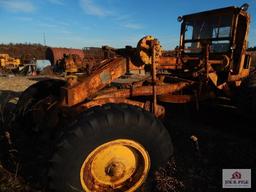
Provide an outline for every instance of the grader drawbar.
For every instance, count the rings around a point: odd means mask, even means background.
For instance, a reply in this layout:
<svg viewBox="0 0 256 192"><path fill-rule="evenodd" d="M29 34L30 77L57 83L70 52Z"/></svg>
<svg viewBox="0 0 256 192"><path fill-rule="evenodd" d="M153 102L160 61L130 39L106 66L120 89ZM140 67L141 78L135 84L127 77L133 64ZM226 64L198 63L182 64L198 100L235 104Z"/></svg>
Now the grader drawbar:
<svg viewBox="0 0 256 192"><path fill-rule="evenodd" d="M171 55L163 50L158 40L151 36L146 36L139 41L136 48L128 46L122 49L115 49L107 46L103 47L105 58L95 66L89 75L80 75L71 70L66 80L51 80L41 81L28 88L21 96L17 105L15 126L12 132L12 136L17 149L21 165L20 172L30 181L44 187L49 191L65 192L76 191L126 191L130 192L138 190L152 191L153 172L173 155L173 147L168 131L158 119L165 115L165 108L159 103L186 103L193 102L198 104L203 100L221 95L232 98L239 93L239 98L245 99L248 106L252 106L250 102L251 94L255 93L255 88L248 85L249 80L254 78L249 76L251 57L246 51L250 17L246 11L248 4L241 7L230 7L183 16L178 18L181 24L180 44ZM248 91L239 92L244 89Z"/></svg>

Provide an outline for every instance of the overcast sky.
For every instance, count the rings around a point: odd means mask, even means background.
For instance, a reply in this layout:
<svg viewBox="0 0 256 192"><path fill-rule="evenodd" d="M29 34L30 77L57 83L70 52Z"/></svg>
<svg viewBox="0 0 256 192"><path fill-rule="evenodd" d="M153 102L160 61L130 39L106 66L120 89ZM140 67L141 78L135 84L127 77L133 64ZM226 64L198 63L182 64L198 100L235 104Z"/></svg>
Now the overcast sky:
<svg viewBox="0 0 256 192"><path fill-rule="evenodd" d="M246 2L250 4L249 12L251 13L251 17L250 46L256 46L256 0L250 0L246 1L238 0L145 0L0 0L0 43L39 43L44 44L44 35L48 46L70 47L77 48L107 45L115 47L123 47L127 45L135 46L140 38L146 35L152 35L159 39L165 49L173 49L178 43L180 25L177 21L178 16L190 13L229 6L240 6Z"/></svg>

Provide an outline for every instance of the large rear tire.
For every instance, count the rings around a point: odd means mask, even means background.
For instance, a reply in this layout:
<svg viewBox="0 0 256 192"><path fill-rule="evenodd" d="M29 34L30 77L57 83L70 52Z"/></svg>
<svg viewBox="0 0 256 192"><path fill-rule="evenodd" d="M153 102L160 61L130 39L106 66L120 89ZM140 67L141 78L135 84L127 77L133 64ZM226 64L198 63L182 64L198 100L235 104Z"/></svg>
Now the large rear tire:
<svg viewBox="0 0 256 192"><path fill-rule="evenodd" d="M151 179L155 170L160 166L166 163L173 154L173 146L168 132L161 122L155 118L152 114L136 107L126 105L108 104L101 107L96 107L80 115L79 119L72 124L69 128L69 131L62 138L60 144L56 147L56 151L52 157L49 169L49 178L48 189L51 191L62 192L83 191L80 178L80 173L84 160L97 148L109 142L114 142L120 139L134 141L144 147L148 153L150 158L151 166L146 182L147 184L147 191L151 191L150 187ZM105 191L135 191L129 188L123 189L125 188L120 189L109 188Z"/></svg>

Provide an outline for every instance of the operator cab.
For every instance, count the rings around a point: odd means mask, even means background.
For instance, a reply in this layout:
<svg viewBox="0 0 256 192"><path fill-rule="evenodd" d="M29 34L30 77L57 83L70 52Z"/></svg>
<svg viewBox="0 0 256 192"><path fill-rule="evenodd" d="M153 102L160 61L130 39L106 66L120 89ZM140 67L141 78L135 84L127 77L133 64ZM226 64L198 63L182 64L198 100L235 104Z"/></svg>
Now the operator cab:
<svg viewBox="0 0 256 192"><path fill-rule="evenodd" d="M182 22L181 27L180 44L181 54L185 56L196 57L203 57L204 49L209 44L209 59L215 60L222 59L224 55L229 61L232 67L232 72L235 74L241 73L242 69L248 67L248 63L246 67L246 52L250 18L248 13L246 11L248 7L248 4L245 4L241 7L229 7L182 16L177 19Z"/></svg>

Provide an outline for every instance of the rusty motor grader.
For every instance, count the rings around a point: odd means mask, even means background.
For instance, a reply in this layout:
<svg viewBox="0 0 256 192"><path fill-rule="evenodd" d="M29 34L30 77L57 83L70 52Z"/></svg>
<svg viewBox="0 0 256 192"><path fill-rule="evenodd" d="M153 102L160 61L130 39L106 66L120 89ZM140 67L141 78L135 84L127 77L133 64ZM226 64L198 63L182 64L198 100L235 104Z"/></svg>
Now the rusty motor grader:
<svg viewBox="0 0 256 192"><path fill-rule="evenodd" d="M161 103L199 103L204 100L222 95L232 97L235 93L240 94L239 98L243 98L247 103L241 106L253 107L251 113L256 107L251 105L255 91L251 80L256 79L250 73L251 56L246 51L248 40L250 17L246 10L248 6L239 7L230 7L182 16L177 19L181 22L180 44L171 55L164 52L158 40L151 36L146 36L139 41L136 48L128 46L122 49L116 49L109 47L103 47L106 57L91 71L90 75L79 75L74 72L69 74L65 80L47 80L36 83L23 92L17 104L16 111L16 121L11 133L20 161L20 172L31 182L44 187L49 191L67 192L74 191L151 191L153 172L173 155L173 147L168 131L157 118L164 116L165 110Z"/></svg>

